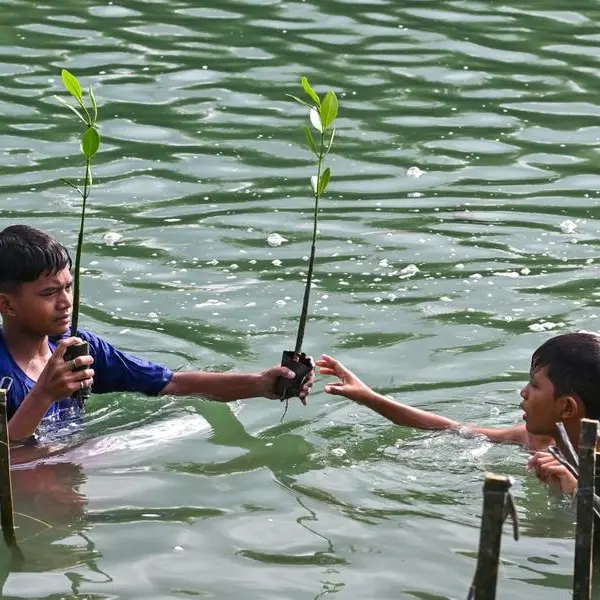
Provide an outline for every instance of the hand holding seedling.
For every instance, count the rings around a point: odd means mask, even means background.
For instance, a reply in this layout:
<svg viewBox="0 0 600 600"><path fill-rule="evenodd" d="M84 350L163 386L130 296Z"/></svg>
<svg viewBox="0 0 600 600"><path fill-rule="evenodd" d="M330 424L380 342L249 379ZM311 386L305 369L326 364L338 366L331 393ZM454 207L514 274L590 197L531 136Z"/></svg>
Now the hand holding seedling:
<svg viewBox="0 0 600 600"><path fill-rule="evenodd" d="M282 401L294 396L298 396L305 380L314 368L312 361L301 350L305 331L315 258L318 221L319 201L326 190L331 177L331 171L329 167L324 168L324 161L331 149L335 135L335 122L338 112L338 101L334 91L328 91L322 100L312 87L306 77L302 77L302 87L312 104L294 96L289 96L299 103L309 108L309 121L319 134L316 141L308 125L304 125L305 138L309 149L315 156L317 160L317 174L311 177L310 182L315 202L314 206L312 242L309 265L295 347L294 351L284 351L281 364L290 369L297 375L294 379L280 378L277 382L275 389L277 395Z"/></svg>

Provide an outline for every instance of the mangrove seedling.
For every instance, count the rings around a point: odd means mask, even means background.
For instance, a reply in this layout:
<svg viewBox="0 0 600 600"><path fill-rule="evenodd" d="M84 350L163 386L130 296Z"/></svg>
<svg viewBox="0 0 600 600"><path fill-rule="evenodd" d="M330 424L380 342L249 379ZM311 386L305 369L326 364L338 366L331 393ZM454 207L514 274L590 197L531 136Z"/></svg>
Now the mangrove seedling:
<svg viewBox="0 0 600 600"><path fill-rule="evenodd" d="M85 169L82 187L66 179L61 180L80 194L82 201L80 219L80 225L76 250L74 269L73 298L73 305L71 327L71 335L77 335L79 323L80 303L80 281L81 259L84 235L86 207L93 183L91 167L91 161L98 150L100 145L100 138L97 128L98 108L91 85L88 87L91 106L88 110L84 102L84 94L83 89L77 77L63 68L61 75L64 86L75 100L78 106L74 106L62 98L56 98L72 111L85 127L81 139L81 148L85 161ZM69 346L65 355L65 360L70 361L79 356L89 354L89 347L86 341L80 344ZM82 389L74 393L73 397L81 402L89 397L89 389ZM82 370L86 366L80 366L75 370Z"/></svg>
<svg viewBox="0 0 600 600"><path fill-rule="evenodd" d="M335 135L335 122L338 112L338 101L334 91L328 91L322 99L311 86L307 78L303 77L301 82L304 91L309 98L307 102L295 96L289 96L309 109L309 121L318 134L316 142L310 127L306 123L303 127L307 145L309 150L316 158L317 173L310 178L310 184L314 201L313 225L312 242L307 275L301 312L294 350L283 351L281 365L290 368L297 376L293 379L279 378L276 384L276 393L282 401L299 395L305 380L313 368L312 361L301 351L305 332L316 250L316 241L318 226L319 203L327 188L331 177L331 171L329 167L324 168L324 162L332 147Z"/></svg>

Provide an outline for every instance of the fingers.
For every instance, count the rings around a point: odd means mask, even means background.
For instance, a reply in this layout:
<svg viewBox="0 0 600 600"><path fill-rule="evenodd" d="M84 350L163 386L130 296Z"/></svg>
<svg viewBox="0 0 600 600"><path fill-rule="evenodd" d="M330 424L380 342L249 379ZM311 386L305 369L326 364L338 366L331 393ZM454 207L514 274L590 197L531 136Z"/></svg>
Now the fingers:
<svg viewBox="0 0 600 600"><path fill-rule="evenodd" d="M351 371L346 368L342 363L330 356L323 354L321 360L317 361L317 365L321 367L320 370L321 374L331 374L341 378L350 378L354 377Z"/></svg>
<svg viewBox="0 0 600 600"><path fill-rule="evenodd" d="M88 388L92 387L95 373L93 369L85 369L85 370L74 372L72 378L68 384L69 388L72 392L76 391L80 389Z"/></svg>
<svg viewBox="0 0 600 600"><path fill-rule="evenodd" d="M285 378L290 379L294 379L295 377L295 372L290 369L286 367L276 367L276 369L279 369L280 373L278 374Z"/></svg>
<svg viewBox="0 0 600 600"><path fill-rule="evenodd" d="M333 395L344 395L344 385L340 383L332 383L334 384L329 384L325 385L324 390L327 393Z"/></svg>
<svg viewBox="0 0 600 600"><path fill-rule="evenodd" d="M546 452L537 452L529 458L527 464L527 470L530 471L539 469L543 465L553 462L560 464L556 460L550 453Z"/></svg>
<svg viewBox="0 0 600 600"><path fill-rule="evenodd" d="M319 371L321 375L329 375L334 376L336 375L335 371L331 368L324 367L320 367Z"/></svg>
<svg viewBox="0 0 600 600"><path fill-rule="evenodd" d="M93 364L94 360L91 355L80 356L75 358L68 363L70 366L70 370L75 370L80 367L89 365Z"/></svg>

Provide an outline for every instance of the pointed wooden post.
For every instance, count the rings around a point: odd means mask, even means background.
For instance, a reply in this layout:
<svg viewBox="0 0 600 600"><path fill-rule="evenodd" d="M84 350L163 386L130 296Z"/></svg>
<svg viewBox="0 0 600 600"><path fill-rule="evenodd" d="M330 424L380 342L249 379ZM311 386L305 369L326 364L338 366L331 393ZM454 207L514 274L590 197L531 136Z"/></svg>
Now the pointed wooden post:
<svg viewBox="0 0 600 600"><path fill-rule="evenodd" d="M598 433L598 420L582 419L579 446L579 476L577 498L577 517L575 549L573 593L573 600L590 600L592 585L592 568L594 525L594 498L595 488L596 448Z"/></svg>
<svg viewBox="0 0 600 600"><path fill-rule="evenodd" d="M513 512L513 519L517 518L509 491L513 481L508 477L486 473L483 489L484 496L482 521L481 525L478 558L474 581L469 592L468 599L481 600L495 600L503 523L508 513ZM516 520L514 525L515 539L519 538Z"/></svg>

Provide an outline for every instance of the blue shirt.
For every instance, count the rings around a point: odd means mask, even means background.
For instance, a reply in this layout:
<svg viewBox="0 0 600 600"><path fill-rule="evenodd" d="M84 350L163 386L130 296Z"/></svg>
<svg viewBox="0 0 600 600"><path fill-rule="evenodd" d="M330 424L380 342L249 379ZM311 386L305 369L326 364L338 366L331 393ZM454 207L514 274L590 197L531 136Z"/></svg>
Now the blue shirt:
<svg viewBox="0 0 600 600"><path fill-rule="evenodd" d="M89 343L91 356L95 359L92 367L95 372L92 393L129 392L137 392L152 396L158 395L171 380L173 373L170 369L130 355L120 351L93 333L86 331L80 331L77 336ZM7 376L12 378L12 385L7 396L8 419L12 417L24 399L32 389L36 382L26 375L14 360L8 351L0 328L0 379ZM42 430L55 423L76 420L83 415L83 407L75 400L67 398L54 402L42 420ZM49 348L54 352L58 339L49 339ZM62 337L69 337L69 333Z"/></svg>

